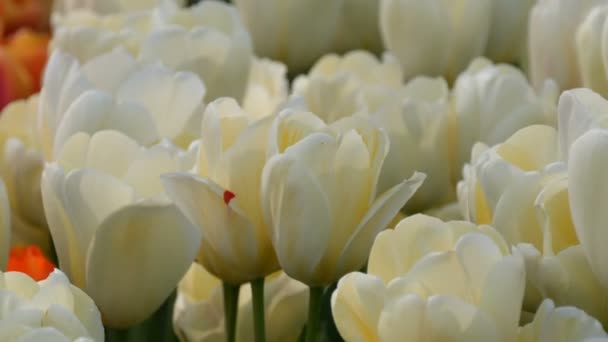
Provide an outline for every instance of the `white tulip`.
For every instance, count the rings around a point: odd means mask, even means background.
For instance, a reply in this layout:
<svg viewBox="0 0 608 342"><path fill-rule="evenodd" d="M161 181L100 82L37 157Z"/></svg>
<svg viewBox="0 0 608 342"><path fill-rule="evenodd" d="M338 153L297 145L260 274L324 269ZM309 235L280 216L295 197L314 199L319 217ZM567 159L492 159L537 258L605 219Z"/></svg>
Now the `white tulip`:
<svg viewBox="0 0 608 342"><path fill-rule="evenodd" d="M256 121L241 109L233 99L221 98L208 105L202 122L200 152L197 162L196 173L181 172L163 176L163 183L168 195L176 205L202 232L202 242L197 261L213 274L227 283L236 285L262 278L279 269L276 257L263 216L261 189L262 179L262 171L266 163L267 145L273 116Z"/></svg>
<svg viewBox="0 0 608 342"><path fill-rule="evenodd" d="M278 60L289 66L289 70L293 72L303 72L317 59L323 55L332 51L336 33L341 23L340 18L344 0L309 0L305 1L283 0L235 0L235 4L241 16L251 35L256 54L260 56Z"/></svg>
<svg viewBox="0 0 608 342"><path fill-rule="evenodd" d="M154 312L169 295L196 255L200 244L200 231L190 223L164 195L160 181L160 174L189 169L193 166L196 147L184 153L167 143L144 149L134 140L116 131L100 131L91 136L80 131L68 139L58 153L57 162L46 164L41 183L44 207L60 265L75 285L84 290L94 299L103 314L104 322L110 327L126 327L142 321Z"/></svg>
<svg viewBox="0 0 608 342"><path fill-rule="evenodd" d="M524 289L524 270L523 259L516 250L509 256L507 245L491 227L477 227L465 222L444 222L426 216L418 215L402 221L394 231L385 231L377 238L372 251L375 261L368 266L368 274L351 273L340 279L337 289L332 296L332 313L340 334L347 340L357 340L362 337L366 340L398 341L407 336L408 340L419 341L439 341L448 336L457 340L513 340L516 335ZM461 324L449 324L455 320ZM382 274L379 278L376 271Z"/></svg>
<svg viewBox="0 0 608 342"><path fill-rule="evenodd" d="M552 342L581 341L592 341L597 342L604 341L608 341L608 336L598 321L581 310L574 307L556 307L550 299L546 299L538 309L534 318L533 322L521 328L518 337L518 341L523 342Z"/></svg>
<svg viewBox="0 0 608 342"><path fill-rule="evenodd" d="M185 9L172 8L158 11L160 20L157 28L151 31L142 41L139 53L140 58L145 61L154 61L159 60L174 69L194 72L202 79L207 88L206 100L210 101L223 96L232 97L242 102L248 79L251 60L253 56L253 50L249 34L241 22L237 11L233 6L217 1L203 1L196 5Z"/></svg>
<svg viewBox="0 0 608 342"><path fill-rule="evenodd" d="M505 63L524 62L526 58L527 48L528 20L530 10L537 0L493 0L493 6L490 33L488 37L485 55L489 57L493 61Z"/></svg>
<svg viewBox="0 0 608 342"><path fill-rule="evenodd" d="M456 162L454 179L458 179L461 168L465 162L469 160L471 149L476 142L482 142L489 145L501 143L521 128L535 124L555 124L555 105L557 98L557 91L554 84L547 82L542 92L535 92L522 72L513 66L501 64L494 65L485 58L480 58L473 61L466 70L458 76L452 93L453 107L456 124Z"/></svg>
<svg viewBox="0 0 608 342"><path fill-rule="evenodd" d="M37 282L25 274L17 272L0 273L0 305L3 309L0 315L0 341L23 341L100 342L104 341L104 328L101 321L101 315L92 299L79 289L71 284L67 278L60 270L56 269L45 280Z"/></svg>
<svg viewBox="0 0 608 342"><path fill-rule="evenodd" d="M539 0L531 10L529 20L529 37L528 41L529 57L529 70L531 82L536 89L540 89L548 78L556 81L560 88L564 90L581 86L581 78L578 70L575 39L578 26L590 9L597 4L608 3L604 0L581 0L577 1L563 0Z"/></svg>
<svg viewBox="0 0 608 342"><path fill-rule="evenodd" d="M608 102L598 94L588 89L581 88L566 91L562 93L559 99L558 109L559 145L562 160L565 161L569 160L571 146L578 138L588 131L595 128L608 128Z"/></svg>
<svg viewBox="0 0 608 342"><path fill-rule="evenodd" d="M576 140L572 146L568 162L569 184L569 195L572 217L578 237L584 250L592 270L604 287L608 289L608 252L604 246L608 238L608 233L605 228L604 222L608 215L603 209L602 203L608 195L608 186L604 181L604 172L608 164L608 158L605 152L608 147L608 130L595 129L586 133Z"/></svg>
<svg viewBox="0 0 608 342"><path fill-rule="evenodd" d="M443 76L449 81L453 81L460 72L465 69L472 59L484 53L490 30L490 20L492 16L492 0L432 0L428 1L406 0L382 0L380 6L380 26L383 40L387 49L399 59L403 67L406 80L418 75L437 76Z"/></svg>
<svg viewBox="0 0 608 342"><path fill-rule="evenodd" d="M11 206L11 228L12 232L11 245L38 245L47 253L51 252L51 240L43 210L39 184L44 162L36 134L36 122L38 103L38 94L27 99L13 102L4 108L0 116L0 173L5 181Z"/></svg>
<svg viewBox="0 0 608 342"><path fill-rule="evenodd" d="M270 140L272 156L264 168L262 180L262 199L265 218L278 259L286 274L309 285L327 285L346 273L359 269L364 265L375 236L386 228L401 208L418 188L425 178L423 174L417 173L383 193L377 195L377 183L382 164L388 151L388 138L383 132L371 126L368 120L347 118L328 126L312 113L285 110L276 119Z"/></svg>
<svg viewBox="0 0 608 342"><path fill-rule="evenodd" d="M47 160L52 160L67 140L75 133L82 132L92 133L102 129L114 129L123 132L145 146L158 142L161 138L169 138L183 147L187 146L195 137L188 132L190 122L202 114L200 110L205 92L205 87L197 76L188 72L174 72L158 63L144 63L136 61L132 56L121 50L117 50L99 56L81 65L72 57L59 51L54 52L47 65L44 77L44 85L41 91L38 118L38 126L42 150Z"/></svg>
<svg viewBox="0 0 608 342"><path fill-rule="evenodd" d="M608 96L608 81L607 77L608 73L605 63L608 59L608 44L604 43L608 37L608 32L605 28L608 17L608 5L598 5L591 9L586 17L582 22L579 27L576 34L576 50L578 66L580 73L582 85L595 91L605 96Z"/></svg>

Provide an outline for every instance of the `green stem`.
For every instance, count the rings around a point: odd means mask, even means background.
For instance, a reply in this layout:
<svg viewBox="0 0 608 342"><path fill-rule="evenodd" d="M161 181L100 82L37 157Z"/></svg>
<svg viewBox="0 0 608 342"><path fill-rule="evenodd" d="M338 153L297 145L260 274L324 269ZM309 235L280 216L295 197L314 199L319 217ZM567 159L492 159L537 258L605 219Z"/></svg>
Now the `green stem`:
<svg viewBox="0 0 608 342"><path fill-rule="evenodd" d="M264 278L259 278L251 282L251 288L253 301L254 321L254 326L255 342L265 342L266 340L265 332L264 291Z"/></svg>
<svg viewBox="0 0 608 342"><path fill-rule="evenodd" d="M319 333L320 323L321 306L322 302L323 287L318 287L310 286L309 289L309 300L308 317L308 321L306 327L306 342L317 342Z"/></svg>
<svg viewBox="0 0 608 342"><path fill-rule="evenodd" d="M227 342L235 342L236 332L236 327L238 311L238 299L239 295L240 285L234 285L224 282L223 285L224 310L225 320L225 326L226 332Z"/></svg>

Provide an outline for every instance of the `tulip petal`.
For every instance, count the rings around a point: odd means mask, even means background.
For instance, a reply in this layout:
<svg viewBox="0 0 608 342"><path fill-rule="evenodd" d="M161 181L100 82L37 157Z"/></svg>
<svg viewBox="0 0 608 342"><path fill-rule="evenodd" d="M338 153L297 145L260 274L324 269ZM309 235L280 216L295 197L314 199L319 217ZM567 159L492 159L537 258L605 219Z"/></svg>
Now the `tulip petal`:
<svg viewBox="0 0 608 342"><path fill-rule="evenodd" d="M205 86L198 77L192 73L182 72L174 73L158 63L146 66L132 74L126 81L122 83L117 91L117 97L126 101L132 101L142 104L154 119L160 136L170 138L175 138L184 131L186 125L201 103L205 93Z"/></svg>
<svg viewBox="0 0 608 342"><path fill-rule="evenodd" d="M604 206L608 198L608 185L605 173L608 168L608 132L604 130L592 130L577 139L572 146L568 163L569 185L569 197L573 222L580 242L584 249L592 269L602 284L608 287L608 250L604 244L608 239L608 231L605 226L608 221L608 212Z"/></svg>
<svg viewBox="0 0 608 342"><path fill-rule="evenodd" d="M264 274L259 274L260 260L259 254L262 247L256 244L256 230L249 218L244 214L239 205L239 193L231 193L236 197L230 198L225 198L226 190L209 179L186 173L173 173L162 177L162 181L168 195L189 220L202 230L203 243L199 261L212 273L223 280L236 284L252 280Z"/></svg>
<svg viewBox="0 0 608 342"><path fill-rule="evenodd" d="M581 135L593 128L604 128L608 127L608 102L598 94L589 89L582 88L578 89L567 90L560 96L558 106L558 120L560 151L562 160L567 161L569 158L571 146Z"/></svg>
<svg viewBox="0 0 608 342"><path fill-rule="evenodd" d="M413 176L390 189L377 198L365 215L352 235L342 250L338 259L337 270L338 275L353 271L363 266L368 256L375 238L378 233L387 228L392 219L413 195L423 182L426 177L424 174L416 172Z"/></svg>
<svg viewBox="0 0 608 342"><path fill-rule="evenodd" d="M85 284L85 261L87 253L88 244L81 245L81 234L75 228L65 206L65 175L62 169L56 164L48 164L43 172L41 182L41 190L45 213L58 257L60 267L70 279L72 283L80 287L84 288Z"/></svg>
<svg viewBox="0 0 608 342"><path fill-rule="evenodd" d="M112 129L120 131L144 145L148 145L158 140L157 130L154 121L147 111L141 105L131 102L118 102L108 94L93 89L83 94L72 103L66 112L63 120L59 123L55 137L53 148L54 154L58 154L61 148L70 137L78 132L85 132L90 134L105 129Z"/></svg>
<svg viewBox="0 0 608 342"><path fill-rule="evenodd" d="M106 325L112 327L127 327L142 321L154 312L168 296L180 279L186 272L200 246L201 234L174 205L157 205L144 202L136 205L128 206L111 215L103 221L97 230L87 258L87 291L100 309Z"/></svg>
<svg viewBox="0 0 608 342"><path fill-rule="evenodd" d="M265 221L271 230L271 236L279 262L287 274L293 278L308 284L313 280L313 273L326 251L333 218L329 210L330 203L319 181L311 170L311 166L286 154L281 154L273 157L268 161L263 171L262 184L262 201L264 208ZM315 140L324 141L321 136L309 136L311 144ZM318 154L324 154L322 145L318 145Z"/></svg>
<svg viewBox="0 0 608 342"><path fill-rule="evenodd" d="M385 304L385 288L382 280L374 276L356 272L348 274L340 279L337 288L332 295L331 302L332 313L338 330L343 338L348 341L373 341L378 339L377 332L377 326L380 315Z"/></svg>

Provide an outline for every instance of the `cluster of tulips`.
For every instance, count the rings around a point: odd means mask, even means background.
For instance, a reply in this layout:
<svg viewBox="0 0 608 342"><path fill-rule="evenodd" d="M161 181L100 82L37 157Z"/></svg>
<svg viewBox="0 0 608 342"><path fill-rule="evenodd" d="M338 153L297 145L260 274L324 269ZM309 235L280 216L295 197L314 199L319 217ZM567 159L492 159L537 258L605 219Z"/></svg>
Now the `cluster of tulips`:
<svg viewBox="0 0 608 342"><path fill-rule="evenodd" d="M608 341L608 209L608 102L608 16L608 0L249 0L188 2L176 0L5 0L0 5L0 137L0 341L380 341L502 341L507 342ZM38 31L18 29L26 24Z"/></svg>

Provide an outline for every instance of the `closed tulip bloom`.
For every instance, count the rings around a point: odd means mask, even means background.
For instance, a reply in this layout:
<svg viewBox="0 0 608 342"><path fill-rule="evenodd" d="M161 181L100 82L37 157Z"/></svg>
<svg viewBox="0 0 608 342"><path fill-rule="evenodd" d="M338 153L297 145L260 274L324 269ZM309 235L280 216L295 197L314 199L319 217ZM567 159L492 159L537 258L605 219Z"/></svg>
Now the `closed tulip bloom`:
<svg viewBox="0 0 608 342"><path fill-rule="evenodd" d="M506 243L491 227L477 227L467 222L444 222L427 216L417 215L402 221L395 230L383 232L377 239L372 250L375 260L369 264L368 274L352 273L343 277L332 297L332 312L340 334L349 341L364 339L371 341L400 341L406 336L413 341L438 341L448 336L457 340L512 340L516 337L524 285L523 257L517 253L510 255ZM462 324L445 324L456 319Z"/></svg>
<svg viewBox="0 0 608 342"><path fill-rule="evenodd" d="M40 178L44 164L44 160L36 133L36 127L38 104L38 95L34 95L28 99L14 102L5 108L0 115L0 173L6 182L7 190L11 205L11 228L12 232L11 241L12 245L39 245L48 256L51 251L51 240L43 209L40 191Z"/></svg>
<svg viewBox="0 0 608 342"><path fill-rule="evenodd" d="M542 91L537 92L531 87L523 73L518 69L512 66L503 64L493 64L485 58L480 58L473 61L465 71L459 75L453 89L452 96L456 136L456 164L453 169L455 181L460 178L460 171L465 162L469 160L472 146L477 142L482 142L489 145L494 145L504 141L521 128L535 124L555 125L556 117L557 90L552 82L545 83Z"/></svg>
<svg viewBox="0 0 608 342"><path fill-rule="evenodd" d="M226 339L222 300L221 281L210 274L199 264L193 263L185 277L180 281L173 319L174 327L180 341L218 341ZM307 287L281 273L270 275L266 280L264 288L267 341L276 342L284 341L291 342L296 342L306 320L306 310L308 302ZM239 312L235 338L239 341L253 341L254 331L252 324L253 320L252 301L249 285L243 285L240 290L238 306Z"/></svg>
<svg viewBox="0 0 608 342"><path fill-rule="evenodd" d="M189 219L199 227L202 232L202 244L197 260L210 272L224 281L235 285L262 278L279 269L266 224L263 219L261 190L262 170L266 162L268 134L272 121L271 117L256 121L241 109L233 99L223 98L215 101L207 106L202 124L200 153L198 157L196 173L176 173L163 177L163 183L169 196Z"/></svg>
<svg viewBox="0 0 608 342"><path fill-rule="evenodd" d="M548 78L555 80L560 88L564 90L581 86L581 79L578 69L576 51L576 34L578 26L588 12L595 5L607 2L603 0L583 0L579 1L559 0L539 0L531 10L529 20L529 71L531 82L536 89L540 89Z"/></svg>
<svg viewBox="0 0 608 342"><path fill-rule="evenodd" d="M378 177L388 150L388 138L382 131L373 127L365 120L340 121L329 127L311 113L292 113L284 112L277 120L270 140L278 153L272 156L263 169L262 196L264 215L279 262L287 275L310 286L321 286L329 284L348 272L360 269L364 265L375 236L387 227L393 218L418 188L425 178L423 174L417 173L383 193L377 194Z"/></svg>
<svg viewBox="0 0 608 342"><path fill-rule="evenodd" d="M608 341L608 336L598 321L580 309L573 307L556 307L552 300L546 299L537 310L533 321L520 329L518 336L518 341L522 342L583 341Z"/></svg>
<svg viewBox="0 0 608 342"><path fill-rule="evenodd" d="M45 73L45 83L40 95L38 119L38 127L42 150L47 160L53 160L67 139L77 132L91 133L104 129L114 129L124 133L143 145L151 145L166 137L182 147L186 147L196 138L189 131L190 121L200 119L202 102L205 92L205 87L199 78L192 73L171 71L158 62L152 63L140 62L123 50L119 49L99 56L81 65L71 56L57 51L52 55Z"/></svg>
<svg viewBox="0 0 608 342"><path fill-rule="evenodd" d="M363 49L377 54L383 51L384 49L380 34L379 19L379 9L381 0L352 0L348 1L343 1L339 24L334 41L334 51L339 52L343 52L358 49Z"/></svg>
<svg viewBox="0 0 608 342"><path fill-rule="evenodd" d="M142 147L134 140L116 131L101 131L91 135L81 132L68 139L60 151L56 162L46 164L41 183L44 206L60 265L75 285L87 292L95 301L102 312L105 324L112 327L127 327L142 321L154 312L170 294L195 257L200 245L200 233L164 195L160 179L160 174L189 169L193 166L196 149L181 151L165 142L149 148Z"/></svg>
<svg viewBox="0 0 608 342"><path fill-rule="evenodd" d="M493 0L493 6L490 33L488 37L485 55L494 61L504 63L523 63L527 58L527 49L528 19L530 10L537 0Z"/></svg>
<svg viewBox="0 0 608 342"><path fill-rule="evenodd" d="M249 34L241 22L235 7L218 1L203 1L194 6L184 9L173 6L165 6L159 10L160 24L143 39L139 54L141 59L151 61L159 60L175 70L191 71L199 76L207 87L206 101L210 101L222 97L232 97L241 103L246 88L253 51Z"/></svg>
<svg viewBox="0 0 608 342"><path fill-rule="evenodd" d="M337 30L340 24L340 17L343 4L342 0L329 0L294 1L270 0L257 1L251 0L236 0L235 4L247 28L251 34L256 55L281 61L289 66L289 70L293 72L303 72L321 56L332 51ZM308 28L303 30L303 26Z"/></svg>
<svg viewBox="0 0 608 342"><path fill-rule="evenodd" d="M47 279L37 282L24 273L16 272L0 273L0 302L3 308L2 317L3 323L0 327L0 339L4 341L57 341L100 342L104 341L104 328L101 321L101 315L92 299L79 289L71 284L65 275L61 271L56 269Z"/></svg>
<svg viewBox="0 0 608 342"><path fill-rule="evenodd" d="M404 73L406 80L418 75L437 76L444 76L450 83L475 57L483 55L490 30L490 20L492 16L492 0L477 1L465 0L452 1L448 0L417 1L413 0L383 0L380 6L380 26L383 40L387 49L397 57L403 66ZM425 26L423 31L418 29Z"/></svg>
<svg viewBox="0 0 608 342"><path fill-rule="evenodd" d="M581 78L581 83L584 87L589 88L605 96L608 96L608 90L607 69L604 62L608 60L608 56L604 57L604 51L608 52L608 47L604 42L604 32L608 33L604 28L608 18L608 5L598 5L591 9L588 14L579 26L576 35L576 55Z"/></svg>

